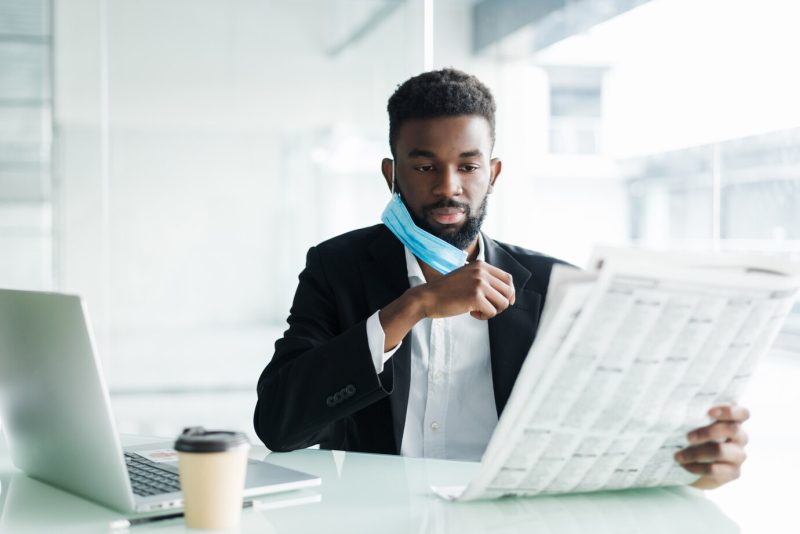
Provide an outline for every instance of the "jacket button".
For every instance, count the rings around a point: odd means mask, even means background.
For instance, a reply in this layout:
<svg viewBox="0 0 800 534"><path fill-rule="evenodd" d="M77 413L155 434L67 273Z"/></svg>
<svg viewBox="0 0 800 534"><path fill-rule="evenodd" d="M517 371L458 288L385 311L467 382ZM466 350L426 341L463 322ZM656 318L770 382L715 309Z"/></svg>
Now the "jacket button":
<svg viewBox="0 0 800 534"><path fill-rule="evenodd" d="M350 384L346 386L345 391L348 396L351 396L355 394L356 390L356 388L351 384Z"/></svg>
<svg viewBox="0 0 800 534"><path fill-rule="evenodd" d="M344 396L342 392L341 391L336 393L333 396L333 398L336 404L337 404L343 401Z"/></svg>
<svg viewBox="0 0 800 534"><path fill-rule="evenodd" d="M326 400L326 402L327 406L332 408L333 407L336 405L336 402L333 396L329 396Z"/></svg>

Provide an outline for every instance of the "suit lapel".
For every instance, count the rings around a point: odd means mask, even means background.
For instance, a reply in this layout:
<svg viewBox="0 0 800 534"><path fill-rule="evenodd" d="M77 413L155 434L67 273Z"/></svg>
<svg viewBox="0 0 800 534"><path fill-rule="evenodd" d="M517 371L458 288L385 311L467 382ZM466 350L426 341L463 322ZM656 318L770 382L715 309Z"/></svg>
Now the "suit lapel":
<svg viewBox="0 0 800 534"><path fill-rule="evenodd" d="M484 234L484 241L486 248L486 262L512 274L516 293L516 303L494 318L489 320L489 329L492 377L496 407L499 416L502 412L515 382L516 378L533 341L538 324L541 304L541 294L524 288L532 274L509 253Z"/></svg>
<svg viewBox="0 0 800 534"><path fill-rule="evenodd" d="M403 294L409 287L404 248L388 229L383 228L381 233L368 247L368 256L361 270L364 281L370 314L382 308ZM389 397L397 453L400 452L406 416L410 384L410 351L411 345L410 332L404 339L401 346L389 361L380 375L381 383L393 391Z"/></svg>

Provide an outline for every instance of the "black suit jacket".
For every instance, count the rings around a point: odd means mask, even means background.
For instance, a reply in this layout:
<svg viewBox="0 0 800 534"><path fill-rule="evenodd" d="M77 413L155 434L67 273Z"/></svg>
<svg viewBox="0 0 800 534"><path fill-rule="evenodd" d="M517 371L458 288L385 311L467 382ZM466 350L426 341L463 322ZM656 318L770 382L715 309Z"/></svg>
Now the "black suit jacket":
<svg viewBox="0 0 800 534"><path fill-rule="evenodd" d="M409 287L403 246L385 226L381 224L341 235L309 249L305 268L299 276L299 283L288 320L289 328L276 343L274 356L260 376L254 422L256 432L268 448L275 451L293 450L319 443L323 448L396 454L400 451L410 386L410 332L380 374L376 374L367 339L366 320L376 311L402 295ZM489 321L492 378L498 415L502 412L521 366L534 339L547 290L551 268L558 260L521 248L494 241L484 235L486 261L512 275L516 291L516 304Z"/></svg>

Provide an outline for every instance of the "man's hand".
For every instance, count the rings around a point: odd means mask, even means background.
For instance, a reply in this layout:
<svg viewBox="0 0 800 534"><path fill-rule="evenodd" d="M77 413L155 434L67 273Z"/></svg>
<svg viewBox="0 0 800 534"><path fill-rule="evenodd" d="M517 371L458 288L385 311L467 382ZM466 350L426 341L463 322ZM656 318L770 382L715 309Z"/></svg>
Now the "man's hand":
<svg viewBox="0 0 800 534"><path fill-rule="evenodd" d="M444 276L436 279L415 288L420 300L424 317L437 318L456 316L467 312L477 319L489 319L499 314L515 302L515 290L511 275L483 261L474 261Z"/></svg>
<svg viewBox="0 0 800 534"><path fill-rule="evenodd" d="M400 297L381 309L379 319L385 334L384 350L387 351L396 346L417 322L425 318L443 318L469 313L475 318L484 320L492 318L505 310L515 302L515 290L511 275L483 261L474 261L444 276L436 278L425 284L409 289Z"/></svg>
<svg viewBox="0 0 800 534"><path fill-rule="evenodd" d="M701 489L712 489L718 487L739 477L741 466L746 457L744 448L748 440L747 434L741 427L743 422L749 418L749 412L746 408L735 406L717 406L710 409L708 414L717 421L709 425L694 430L687 435L690 446L676 453L675 458L687 471L702 476L691 485Z"/></svg>

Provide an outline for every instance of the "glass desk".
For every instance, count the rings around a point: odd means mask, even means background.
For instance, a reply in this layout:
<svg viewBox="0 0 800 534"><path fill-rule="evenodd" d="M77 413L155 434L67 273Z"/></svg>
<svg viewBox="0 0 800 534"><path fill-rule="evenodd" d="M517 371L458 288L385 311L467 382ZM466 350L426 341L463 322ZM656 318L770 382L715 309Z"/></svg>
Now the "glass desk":
<svg viewBox="0 0 800 534"><path fill-rule="evenodd" d="M731 534L741 532L736 522L702 492L688 488L670 488L467 503L452 503L441 500L431 492L430 485L465 484L479 466L473 463L318 450L303 450L290 453L267 453L263 447L253 447L252 456L285 466L318 474L323 478L321 487L262 498L243 512L241 532L276 533L354 533L369 532L392 533L445 533L530 532L540 534L569 534L573 533L612 534L634 533ZM13 468L5 450L0 453L0 533L48 532L71 533L110 532L109 522L122 518L121 514L34 480ZM180 518L130 527L128 532L185 532L184 521ZM141 440L126 436L122 441L132 444ZM790 527L784 532L797 532Z"/></svg>

